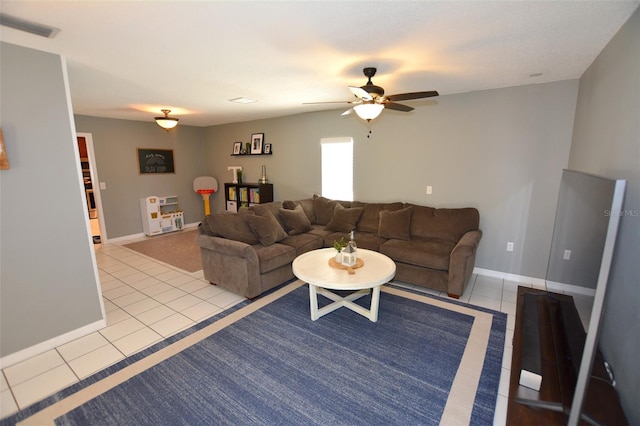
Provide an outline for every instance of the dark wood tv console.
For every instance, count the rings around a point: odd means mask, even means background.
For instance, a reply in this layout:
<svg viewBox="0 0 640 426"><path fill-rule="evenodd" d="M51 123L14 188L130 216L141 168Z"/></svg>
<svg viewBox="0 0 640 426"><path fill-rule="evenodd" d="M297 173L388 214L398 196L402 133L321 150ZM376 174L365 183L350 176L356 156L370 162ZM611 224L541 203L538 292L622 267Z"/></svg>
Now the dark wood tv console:
<svg viewBox="0 0 640 426"><path fill-rule="evenodd" d="M566 425L571 405L586 335L572 297L524 287L518 287L518 294L511 369L507 418L507 425ZM594 363L586 397L583 406L582 424L617 425L627 425L628 423L622 410L617 392L612 385L601 355L598 350ZM522 368L541 373L542 379L539 391L520 385L520 374Z"/></svg>

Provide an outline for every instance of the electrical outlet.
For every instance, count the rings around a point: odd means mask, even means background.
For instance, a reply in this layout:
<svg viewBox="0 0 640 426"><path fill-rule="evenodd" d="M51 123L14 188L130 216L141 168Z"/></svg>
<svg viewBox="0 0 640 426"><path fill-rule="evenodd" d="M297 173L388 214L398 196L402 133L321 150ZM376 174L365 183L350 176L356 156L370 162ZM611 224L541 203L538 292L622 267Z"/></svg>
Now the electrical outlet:
<svg viewBox="0 0 640 426"><path fill-rule="evenodd" d="M104 182L100 182L99 185L100 190L106 190L106 183Z"/></svg>
<svg viewBox="0 0 640 426"><path fill-rule="evenodd" d="M564 260L570 260L571 256L571 250L564 250L563 257Z"/></svg>
<svg viewBox="0 0 640 426"><path fill-rule="evenodd" d="M506 250L510 252L513 252L514 250L514 243L512 242L507 242L507 246Z"/></svg>
<svg viewBox="0 0 640 426"><path fill-rule="evenodd" d="M431 195L432 193L432 186L428 185L427 187L426 185L426 193L427 195Z"/></svg>

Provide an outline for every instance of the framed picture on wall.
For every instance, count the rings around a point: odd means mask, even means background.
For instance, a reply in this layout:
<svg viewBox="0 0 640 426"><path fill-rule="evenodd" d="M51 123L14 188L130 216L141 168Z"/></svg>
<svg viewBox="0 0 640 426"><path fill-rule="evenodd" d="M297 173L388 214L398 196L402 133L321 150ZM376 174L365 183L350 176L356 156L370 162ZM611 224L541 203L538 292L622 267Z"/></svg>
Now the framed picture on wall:
<svg viewBox="0 0 640 426"><path fill-rule="evenodd" d="M264 133L256 133L251 135L251 154L262 154L263 145L264 139Z"/></svg>
<svg viewBox="0 0 640 426"><path fill-rule="evenodd" d="M271 154L271 145L270 143L266 143L265 145L264 143L264 148L263 153L266 154Z"/></svg>
<svg viewBox="0 0 640 426"><path fill-rule="evenodd" d="M139 174L152 174L171 173L175 173L173 150L138 148L137 153L139 169Z"/></svg>
<svg viewBox="0 0 640 426"><path fill-rule="evenodd" d="M240 155L242 150L242 142L235 142L233 146L233 155Z"/></svg>

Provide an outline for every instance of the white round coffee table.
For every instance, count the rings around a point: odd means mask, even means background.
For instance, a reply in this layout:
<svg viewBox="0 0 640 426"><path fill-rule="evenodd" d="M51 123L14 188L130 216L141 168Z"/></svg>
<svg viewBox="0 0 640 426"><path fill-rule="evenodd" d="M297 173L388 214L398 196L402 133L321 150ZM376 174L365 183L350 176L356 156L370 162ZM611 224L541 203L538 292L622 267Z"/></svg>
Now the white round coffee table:
<svg viewBox="0 0 640 426"><path fill-rule="evenodd" d="M395 275L396 265L389 257L374 251L363 249L357 249L357 256L364 261L364 265L356 270L351 274L347 270L335 268L329 265L329 260L335 257L336 251L332 248L312 250L295 258L292 265L293 272L296 277L309 284L311 319L315 320L341 307L346 307L374 322L377 321L381 285L390 281ZM372 289L370 309L366 309L352 302L369 293ZM317 301L317 292L334 301L334 302L319 309ZM344 298L340 296L328 290L356 290Z"/></svg>

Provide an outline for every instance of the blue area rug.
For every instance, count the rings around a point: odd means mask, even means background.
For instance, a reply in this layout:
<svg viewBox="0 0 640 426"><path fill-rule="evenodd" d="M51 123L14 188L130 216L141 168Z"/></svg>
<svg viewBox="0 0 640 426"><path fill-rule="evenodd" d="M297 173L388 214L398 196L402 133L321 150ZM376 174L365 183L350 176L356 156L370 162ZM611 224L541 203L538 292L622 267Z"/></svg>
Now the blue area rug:
<svg viewBox="0 0 640 426"><path fill-rule="evenodd" d="M303 424L346 424L353 425L392 424L440 424L454 379L464 354L470 339L474 316L386 292L381 293L379 320L375 323L347 309L340 309L314 322L310 320L308 286L301 286L210 336L103 393L56 419L56 424L89 425ZM482 309L477 310L492 314L486 351L470 412L469 424L492 424L500 375L507 315ZM368 296L357 302L368 307Z"/></svg>

